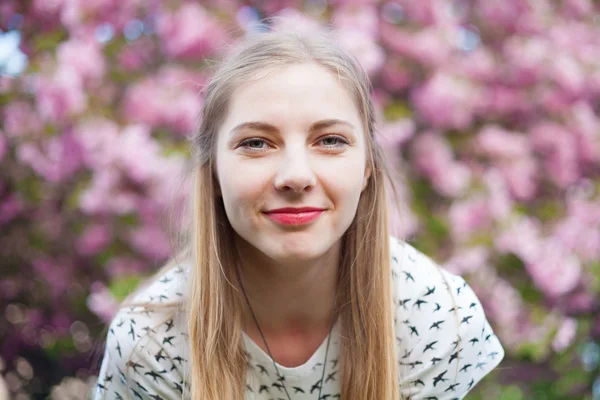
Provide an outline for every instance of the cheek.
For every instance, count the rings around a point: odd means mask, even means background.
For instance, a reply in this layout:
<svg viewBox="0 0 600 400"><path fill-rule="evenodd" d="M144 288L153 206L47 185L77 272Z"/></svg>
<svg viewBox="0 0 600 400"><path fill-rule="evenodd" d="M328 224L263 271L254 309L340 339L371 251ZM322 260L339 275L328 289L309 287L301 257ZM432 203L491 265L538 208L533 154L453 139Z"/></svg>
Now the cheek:
<svg viewBox="0 0 600 400"><path fill-rule="evenodd" d="M236 207L244 206L244 204L257 199L261 193L263 182L259 174L254 173L246 168L240 168L239 164L232 161L222 160L224 161L219 167L219 178L218 180L220 185L224 203ZM239 171L245 171L242 173Z"/></svg>

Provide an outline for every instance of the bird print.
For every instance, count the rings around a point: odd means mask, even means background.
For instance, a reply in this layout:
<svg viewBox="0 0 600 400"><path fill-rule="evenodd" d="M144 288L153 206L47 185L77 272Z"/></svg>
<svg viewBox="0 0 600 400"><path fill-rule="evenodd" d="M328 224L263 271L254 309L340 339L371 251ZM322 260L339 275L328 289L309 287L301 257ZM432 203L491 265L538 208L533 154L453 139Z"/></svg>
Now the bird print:
<svg viewBox="0 0 600 400"><path fill-rule="evenodd" d="M399 384L402 395L407 400L415 398L411 390L419 389L419 398L429 400L459 400L503 359L504 351L498 339L494 334L473 291L461 277L440 269L432 260L404 241L392 237L390 241L390 274L394 288L393 298L395 342L397 346L397 365L401 372ZM109 326L105 354L95 389L94 400L120 400L128 398L142 400L177 400L189 393L190 385L185 378L191 351L185 320L182 315L159 308L129 307L121 308ZM332 339L324 375L325 346L321 346L303 365L283 370L281 365L275 368L270 357L248 338L243 341L243 358L246 365L246 382L244 387L248 398L259 400L288 400L287 393L295 400L313 399L321 392L320 400L341 399L340 329L332 330ZM183 263L160 276L139 294L139 301L163 306L185 299L191 266ZM402 382L403 376L411 376L410 381ZM460 344L468 340L467 347Z"/></svg>

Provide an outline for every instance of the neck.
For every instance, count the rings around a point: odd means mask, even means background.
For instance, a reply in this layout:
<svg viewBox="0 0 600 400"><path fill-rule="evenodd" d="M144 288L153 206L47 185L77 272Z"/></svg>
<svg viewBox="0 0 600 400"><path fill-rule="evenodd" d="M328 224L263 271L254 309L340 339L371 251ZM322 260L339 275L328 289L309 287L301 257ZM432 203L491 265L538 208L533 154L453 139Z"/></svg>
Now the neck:
<svg viewBox="0 0 600 400"><path fill-rule="evenodd" d="M240 254L240 276L251 306L263 332L273 335L300 334L307 334L311 332L327 332L330 327L337 284L338 271L340 260L341 240L337 243L325 254L317 259L285 264L269 258L248 243L240 240L239 250ZM244 327L254 329L254 321L251 315L245 315Z"/></svg>

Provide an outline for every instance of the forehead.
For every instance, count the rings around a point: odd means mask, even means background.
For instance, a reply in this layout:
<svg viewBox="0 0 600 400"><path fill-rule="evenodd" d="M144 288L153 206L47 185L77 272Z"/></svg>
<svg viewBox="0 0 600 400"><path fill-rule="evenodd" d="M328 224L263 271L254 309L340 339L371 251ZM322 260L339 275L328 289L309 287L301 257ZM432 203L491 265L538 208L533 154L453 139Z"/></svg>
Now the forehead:
<svg viewBox="0 0 600 400"><path fill-rule="evenodd" d="M331 119L349 120L353 125L362 130L361 117L355 100L350 91L340 77L321 66L314 64L300 64L273 68L258 72L253 79L237 88L233 93L229 102L228 113L223 128L227 129L240 122L261 120L283 126L296 125L308 126L316 120Z"/></svg>

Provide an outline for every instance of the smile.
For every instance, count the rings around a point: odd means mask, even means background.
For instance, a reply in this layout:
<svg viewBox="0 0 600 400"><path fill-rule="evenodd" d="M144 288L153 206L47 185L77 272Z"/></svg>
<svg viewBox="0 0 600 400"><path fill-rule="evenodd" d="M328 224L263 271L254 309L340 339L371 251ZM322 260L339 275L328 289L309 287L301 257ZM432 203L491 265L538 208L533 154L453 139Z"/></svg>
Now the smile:
<svg viewBox="0 0 600 400"><path fill-rule="evenodd" d="M267 217L277 223L285 225L304 225L309 223L315 220L322 214L323 210L312 210L314 211L294 212L272 212L264 213Z"/></svg>

